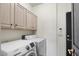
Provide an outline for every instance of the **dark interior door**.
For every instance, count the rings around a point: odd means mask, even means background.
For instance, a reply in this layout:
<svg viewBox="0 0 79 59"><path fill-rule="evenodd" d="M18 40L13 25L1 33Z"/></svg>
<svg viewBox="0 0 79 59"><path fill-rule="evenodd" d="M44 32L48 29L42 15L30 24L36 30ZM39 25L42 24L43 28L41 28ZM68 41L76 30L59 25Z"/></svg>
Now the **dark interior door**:
<svg viewBox="0 0 79 59"><path fill-rule="evenodd" d="M71 12L67 12L66 15L66 54L67 56L71 56L73 54L69 54L68 49L71 49L72 47L72 25L71 16Z"/></svg>

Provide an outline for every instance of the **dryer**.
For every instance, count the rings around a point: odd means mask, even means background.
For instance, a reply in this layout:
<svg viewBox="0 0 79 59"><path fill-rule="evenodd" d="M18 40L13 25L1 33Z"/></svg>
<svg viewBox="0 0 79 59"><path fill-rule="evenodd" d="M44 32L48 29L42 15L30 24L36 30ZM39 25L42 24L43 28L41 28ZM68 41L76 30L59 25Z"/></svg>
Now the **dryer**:
<svg viewBox="0 0 79 59"><path fill-rule="evenodd" d="M32 41L36 43L37 55L40 56L46 56L46 39L42 38L35 38L37 39L32 39Z"/></svg>

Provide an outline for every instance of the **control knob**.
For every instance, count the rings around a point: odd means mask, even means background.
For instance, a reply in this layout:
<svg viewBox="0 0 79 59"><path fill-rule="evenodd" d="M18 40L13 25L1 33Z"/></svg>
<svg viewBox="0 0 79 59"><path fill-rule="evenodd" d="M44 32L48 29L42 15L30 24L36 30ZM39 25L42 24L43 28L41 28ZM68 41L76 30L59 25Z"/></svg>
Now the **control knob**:
<svg viewBox="0 0 79 59"><path fill-rule="evenodd" d="M26 50L30 50L30 47L28 46L26 46Z"/></svg>

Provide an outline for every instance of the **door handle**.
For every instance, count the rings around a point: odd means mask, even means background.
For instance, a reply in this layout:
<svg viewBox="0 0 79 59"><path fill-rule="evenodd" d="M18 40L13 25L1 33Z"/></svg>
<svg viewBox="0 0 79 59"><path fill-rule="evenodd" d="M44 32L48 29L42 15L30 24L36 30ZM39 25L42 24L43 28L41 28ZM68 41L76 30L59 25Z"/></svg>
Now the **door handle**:
<svg viewBox="0 0 79 59"><path fill-rule="evenodd" d="M67 37L70 37L70 35L67 35Z"/></svg>
<svg viewBox="0 0 79 59"><path fill-rule="evenodd" d="M71 41L73 40L67 39L67 41Z"/></svg>
<svg viewBox="0 0 79 59"><path fill-rule="evenodd" d="M70 40L68 39L67 39L68 41Z"/></svg>

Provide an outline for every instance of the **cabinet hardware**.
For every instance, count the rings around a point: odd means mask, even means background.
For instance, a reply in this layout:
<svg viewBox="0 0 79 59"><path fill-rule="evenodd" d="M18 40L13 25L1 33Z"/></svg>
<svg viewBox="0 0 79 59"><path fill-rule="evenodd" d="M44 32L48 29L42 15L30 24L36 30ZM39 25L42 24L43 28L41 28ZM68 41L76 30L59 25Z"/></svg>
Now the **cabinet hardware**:
<svg viewBox="0 0 79 59"><path fill-rule="evenodd" d="M18 26L16 23L15 26Z"/></svg>
<svg viewBox="0 0 79 59"><path fill-rule="evenodd" d="M11 26L13 25L11 24L10 24Z"/></svg>

